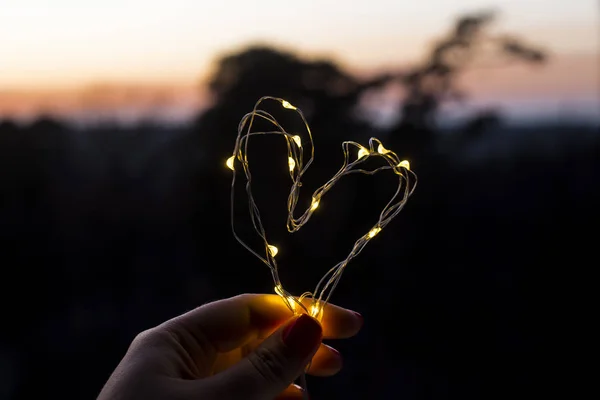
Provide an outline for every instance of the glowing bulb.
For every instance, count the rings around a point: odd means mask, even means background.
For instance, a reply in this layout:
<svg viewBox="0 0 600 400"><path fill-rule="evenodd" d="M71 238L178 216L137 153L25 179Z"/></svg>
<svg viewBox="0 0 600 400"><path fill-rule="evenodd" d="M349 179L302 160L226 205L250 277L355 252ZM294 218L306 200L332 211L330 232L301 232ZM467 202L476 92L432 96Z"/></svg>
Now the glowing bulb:
<svg viewBox="0 0 600 400"><path fill-rule="evenodd" d="M369 151L366 148L362 147L361 147L358 153L358 157L359 159L365 156L369 155Z"/></svg>
<svg viewBox="0 0 600 400"><path fill-rule="evenodd" d="M367 235L369 239L371 239L378 234L381 230L381 228L379 227L375 227L369 231L368 235Z"/></svg>
<svg viewBox="0 0 600 400"><path fill-rule="evenodd" d="M296 164L295 160L291 157L288 157L288 163L290 172L291 171L293 171L296 165Z"/></svg>
<svg viewBox="0 0 600 400"><path fill-rule="evenodd" d="M279 295L280 296L284 297L283 287L282 289L281 285L276 285L274 288L275 293Z"/></svg>
<svg viewBox="0 0 600 400"><path fill-rule="evenodd" d="M389 153L390 151L390 150L383 148L385 147L381 144L379 144L377 149L378 153L383 154Z"/></svg>
<svg viewBox="0 0 600 400"><path fill-rule="evenodd" d="M288 296L287 299L289 305L292 311L295 312L296 310L296 305L295 300L292 296Z"/></svg>
<svg viewBox="0 0 600 400"><path fill-rule="evenodd" d="M234 164L235 156L231 156L231 157L227 159L226 164L226 166L232 170L233 172L234 168Z"/></svg>
<svg viewBox="0 0 600 400"><path fill-rule="evenodd" d="M284 300L289 306L294 313L296 310L296 303L295 299L291 296L286 296L281 285L278 285L274 287L274 289L275 293L284 299Z"/></svg>
<svg viewBox="0 0 600 400"><path fill-rule="evenodd" d="M311 205L311 210L313 211L318 208L319 204L319 200L313 197Z"/></svg>
<svg viewBox="0 0 600 400"><path fill-rule="evenodd" d="M408 170L410 170L410 164L408 160L402 160L398 165L398 167L402 167Z"/></svg>
<svg viewBox="0 0 600 400"><path fill-rule="evenodd" d="M276 256L278 252L278 248L277 247L272 245L268 245L268 249L272 257L274 257Z"/></svg>
<svg viewBox="0 0 600 400"><path fill-rule="evenodd" d="M301 148L302 147L302 143L301 138L299 135L296 135L291 138L296 142L297 146Z"/></svg>
<svg viewBox="0 0 600 400"><path fill-rule="evenodd" d="M314 317L317 317L320 312L320 309L317 302L310 307L310 315Z"/></svg>
<svg viewBox="0 0 600 400"><path fill-rule="evenodd" d="M292 105L292 104L285 100L282 100L281 103L283 107L287 109L296 110L296 107Z"/></svg>

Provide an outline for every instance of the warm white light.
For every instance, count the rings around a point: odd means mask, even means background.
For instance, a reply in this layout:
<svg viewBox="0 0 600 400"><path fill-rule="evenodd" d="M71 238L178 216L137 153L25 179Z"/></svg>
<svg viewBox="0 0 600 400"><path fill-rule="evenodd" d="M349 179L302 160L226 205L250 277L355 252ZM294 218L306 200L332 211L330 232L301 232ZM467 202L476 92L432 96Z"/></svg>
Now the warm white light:
<svg viewBox="0 0 600 400"><path fill-rule="evenodd" d="M294 313L296 310L296 300L291 296L286 296L281 285L278 285L274 287L274 289L275 293L284 299Z"/></svg>
<svg viewBox="0 0 600 400"><path fill-rule="evenodd" d="M408 170L410 170L410 164L408 160L402 160L398 165L398 167L402 167Z"/></svg>
<svg viewBox="0 0 600 400"><path fill-rule="evenodd" d="M296 164L295 160L291 157L288 157L288 163L290 172L291 171L293 171L296 165Z"/></svg>
<svg viewBox="0 0 600 400"><path fill-rule="evenodd" d="M313 318L314 316L316 319L320 312L320 309L317 302L310 307L310 314Z"/></svg>
<svg viewBox="0 0 600 400"><path fill-rule="evenodd" d="M367 235L369 239L371 239L378 234L381 230L381 228L379 227L375 227L369 231L368 235Z"/></svg>
<svg viewBox="0 0 600 400"><path fill-rule="evenodd" d="M366 148L362 147L359 149L358 156L359 159L365 156L369 155L369 151Z"/></svg>
<svg viewBox="0 0 600 400"><path fill-rule="evenodd" d="M390 152L390 150L383 148L385 147L381 144L379 144L378 147L377 151L381 154L385 154Z"/></svg>
<svg viewBox="0 0 600 400"><path fill-rule="evenodd" d="M302 143L301 138L299 135L296 135L291 138L296 142L297 146L301 148L302 147Z"/></svg>
<svg viewBox="0 0 600 400"><path fill-rule="evenodd" d="M283 101L281 103L284 108L289 109L296 110L296 107L292 105L292 104L285 100L281 100Z"/></svg>
<svg viewBox="0 0 600 400"><path fill-rule="evenodd" d="M234 162L235 158L236 157L232 156L226 160L226 166L232 170L234 170Z"/></svg>
<svg viewBox="0 0 600 400"><path fill-rule="evenodd" d="M272 245L268 245L268 249L273 258L274 257L276 256L278 252L278 248L277 247Z"/></svg>
<svg viewBox="0 0 600 400"><path fill-rule="evenodd" d="M284 296L283 287L282 289L281 285L278 285L274 287L274 290L277 295L278 293L278 295L283 297Z"/></svg>
<svg viewBox="0 0 600 400"><path fill-rule="evenodd" d="M288 302L293 313L294 312L295 314L296 310L296 304L295 300L292 296L288 296L287 299Z"/></svg>
<svg viewBox="0 0 600 400"><path fill-rule="evenodd" d="M311 210L313 211L318 208L319 204L319 200L313 197L311 205Z"/></svg>

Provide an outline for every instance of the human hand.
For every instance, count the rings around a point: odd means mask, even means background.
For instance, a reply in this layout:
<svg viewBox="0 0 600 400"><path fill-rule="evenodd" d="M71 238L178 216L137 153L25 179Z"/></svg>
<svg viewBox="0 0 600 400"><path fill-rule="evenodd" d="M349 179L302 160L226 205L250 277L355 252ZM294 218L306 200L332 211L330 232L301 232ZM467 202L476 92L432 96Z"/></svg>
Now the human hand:
<svg viewBox="0 0 600 400"><path fill-rule="evenodd" d="M362 317L357 313L330 304L324 308L322 323L307 315L293 316L278 295L245 294L207 304L138 335L100 393L98 400L193 400L231 400L302 399L302 389L292 383L310 363L309 375L330 376L341 370L342 360L338 351L322 343L322 338L347 338L355 335L362 326Z"/></svg>

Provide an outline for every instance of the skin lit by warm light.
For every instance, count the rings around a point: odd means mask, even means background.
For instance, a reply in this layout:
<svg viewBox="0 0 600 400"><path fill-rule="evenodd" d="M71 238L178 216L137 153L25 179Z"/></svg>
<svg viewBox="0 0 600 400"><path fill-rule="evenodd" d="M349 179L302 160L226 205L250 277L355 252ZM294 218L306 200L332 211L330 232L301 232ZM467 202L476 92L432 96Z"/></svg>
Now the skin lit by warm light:
<svg viewBox="0 0 600 400"><path fill-rule="evenodd" d="M268 245L268 248L270 253L272 257L274 257L276 256L278 252L278 248L277 247L272 245Z"/></svg>
<svg viewBox="0 0 600 400"><path fill-rule="evenodd" d="M402 167L408 170L410 170L410 164L408 160L402 160L398 165L398 167Z"/></svg>
<svg viewBox="0 0 600 400"><path fill-rule="evenodd" d="M369 231L368 235L367 235L369 239L371 239L377 235L381 230L381 228L379 227L375 227Z"/></svg>
<svg viewBox="0 0 600 400"><path fill-rule="evenodd" d="M319 205L320 201L318 199L314 198L312 200L311 206L311 210L313 211L317 209Z"/></svg>
<svg viewBox="0 0 600 400"><path fill-rule="evenodd" d="M227 159L226 164L227 167L233 171L234 169L234 162L235 158L236 157L232 156L231 157Z"/></svg>
<svg viewBox="0 0 600 400"><path fill-rule="evenodd" d="M290 172L291 171L293 171L296 165L296 164L295 160L291 157L288 157L288 163Z"/></svg>
<svg viewBox="0 0 600 400"><path fill-rule="evenodd" d="M382 154L386 154L386 153L390 152L390 150L383 148L385 147L381 144L379 144L377 149L378 153Z"/></svg>
<svg viewBox="0 0 600 400"><path fill-rule="evenodd" d="M292 104L285 100L284 99L281 103L283 107L287 109L296 110L296 107L292 105Z"/></svg>
<svg viewBox="0 0 600 400"><path fill-rule="evenodd" d="M366 148L362 147L361 147L358 153L358 157L359 159L368 155L369 155L369 151Z"/></svg>
<svg viewBox="0 0 600 400"><path fill-rule="evenodd" d="M293 136L292 138L300 149L302 146L302 144L301 137L298 135Z"/></svg>

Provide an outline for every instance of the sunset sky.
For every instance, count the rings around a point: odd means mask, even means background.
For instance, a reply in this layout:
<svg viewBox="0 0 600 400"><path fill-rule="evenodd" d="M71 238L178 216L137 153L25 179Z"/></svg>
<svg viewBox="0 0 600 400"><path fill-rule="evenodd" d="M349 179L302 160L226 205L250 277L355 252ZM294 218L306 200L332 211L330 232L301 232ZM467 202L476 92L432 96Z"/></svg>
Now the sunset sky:
<svg viewBox="0 0 600 400"><path fill-rule="evenodd" d="M282 46L306 56L328 56L350 70L358 72L408 65L422 57L429 43L450 29L453 18L466 12L492 8L501 12L494 26L497 31L514 33L550 50L553 60L546 68L534 71L521 68L504 71L493 78L475 74L466 82L483 101L546 100L585 102L586 107L600 106L599 91L600 6L597 0L492 0L434 0L412 1L386 0L353 1L327 0L281 1L263 0L250 1L146 0L0 0L0 116L18 116L50 109L64 114L85 112L86 105L81 103L82 93L104 91L103 103L117 105L119 89L128 88L131 108L166 107L172 115L182 115L202 104L200 84L218 55L256 41Z"/></svg>

